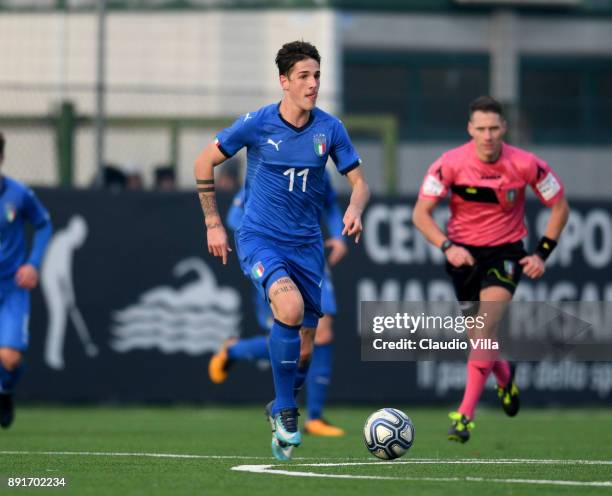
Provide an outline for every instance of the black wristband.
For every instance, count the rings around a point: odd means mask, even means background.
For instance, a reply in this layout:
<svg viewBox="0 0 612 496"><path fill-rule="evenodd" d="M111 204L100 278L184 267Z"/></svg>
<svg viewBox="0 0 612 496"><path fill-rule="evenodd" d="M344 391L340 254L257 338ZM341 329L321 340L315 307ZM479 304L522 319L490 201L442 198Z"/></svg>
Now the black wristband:
<svg viewBox="0 0 612 496"><path fill-rule="evenodd" d="M545 236L543 236L540 240L537 247L534 251L534 254L538 255L541 259L545 261L550 255L554 249L557 245L557 241L554 240Z"/></svg>
<svg viewBox="0 0 612 496"><path fill-rule="evenodd" d="M449 239L447 239L441 244L440 249L444 254L452 245L453 247L453 242Z"/></svg>
<svg viewBox="0 0 612 496"><path fill-rule="evenodd" d="M208 193L215 192L214 178L212 179L196 179L196 181L197 189L198 193Z"/></svg>

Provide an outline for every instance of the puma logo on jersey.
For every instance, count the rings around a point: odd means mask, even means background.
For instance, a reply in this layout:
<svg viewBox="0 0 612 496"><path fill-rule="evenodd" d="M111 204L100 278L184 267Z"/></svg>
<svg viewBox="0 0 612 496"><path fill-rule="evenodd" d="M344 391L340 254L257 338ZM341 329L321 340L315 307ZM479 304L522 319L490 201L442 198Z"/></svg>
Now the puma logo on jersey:
<svg viewBox="0 0 612 496"><path fill-rule="evenodd" d="M269 138L267 142L267 144L270 144L274 146L277 152L279 151L279 147L282 142L282 140L277 141L279 142L274 142L273 140Z"/></svg>

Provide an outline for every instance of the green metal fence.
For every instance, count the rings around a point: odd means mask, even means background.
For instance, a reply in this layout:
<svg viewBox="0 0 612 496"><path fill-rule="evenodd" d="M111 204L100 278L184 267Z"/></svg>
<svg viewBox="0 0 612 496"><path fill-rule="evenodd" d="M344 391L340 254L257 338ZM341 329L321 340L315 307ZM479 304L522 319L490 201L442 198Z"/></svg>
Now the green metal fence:
<svg viewBox="0 0 612 496"><path fill-rule="evenodd" d="M417 10L424 11L468 11L476 9L487 9L512 6L526 10L543 9L554 9L561 13L574 14L612 14L612 0L525 0L521 1L499 0L379 0L375 2L371 0L209 0L205 2L198 0L106 0L107 10L128 11L175 10L236 9L302 8L327 8L352 10L405 11ZM56 10L89 11L97 9L98 0L0 0L0 9L19 11L43 11Z"/></svg>
<svg viewBox="0 0 612 496"><path fill-rule="evenodd" d="M93 129L95 122L94 116L79 114L71 102L63 102L55 113L44 116L0 116L0 127L9 129L38 127L52 130L54 136L57 173L59 185L69 187L74 184L76 134L78 129L86 128ZM220 129L232 123L232 117L136 116L123 115L107 117L105 121L106 130L119 129L145 129L166 130L170 141L169 154L166 161L171 164L178 164L180 160L179 138L182 132L188 129ZM362 133L379 141L382 149L382 165L387 193L396 192L397 178L398 123L394 116L386 115L344 115L342 119L350 133Z"/></svg>

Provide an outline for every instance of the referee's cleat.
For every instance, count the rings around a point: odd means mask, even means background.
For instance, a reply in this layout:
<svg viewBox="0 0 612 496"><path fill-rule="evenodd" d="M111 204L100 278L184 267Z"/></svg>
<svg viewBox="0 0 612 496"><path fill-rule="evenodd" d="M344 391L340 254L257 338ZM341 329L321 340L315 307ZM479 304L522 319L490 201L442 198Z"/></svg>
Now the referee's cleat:
<svg viewBox="0 0 612 496"><path fill-rule="evenodd" d="M12 423L14 419L14 407L13 396L12 394L2 393L0 396L0 426L5 429L9 427Z"/></svg>
<svg viewBox="0 0 612 496"><path fill-rule="evenodd" d="M278 440L275 435L276 425L274 417L272 413L272 409L274 401L270 401L266 406L265 411L266 417L270 425L272 433L271 449L274 456L280 461L290 461L292 457L294 446Z"/></svg>
<svg viewBox="0 0 612 496"><path fill-rule="evenodd" d="M515 365L510 363L510 370L511 372L508 384L504 388L496 384L497 393L502 407L507 416L513 417L518 414L520 407L519 391L514 380L515 370Z"/></svg>
<svg viewBox="0 0 612 496"><path fill-rule="evenodd" d="M236 338L231 338L226 340L225 340L219 351L212 356L209 362L208 369L209 379L216 384L221 384L227 379L229 367L230 367L232 363L229 359L227 351L230 346L234 344L237 340Z"/></svg>
<svg viewBox="0 0 612 496"><path fill-rule="evenodd" d="M315 436L328 437L340 437L345 435L345 431L341 428L338 427L331 424L326 420L322 418L307 420L304 425L304 431L308 434Z"/></svg>
<svg viewBox="0 0 612 496"><path fill-rule="evenodd" d="M451 421L451 425L448 431L448 440L464 443L470 439L470 432L475 426L474 422L473 422L464 415L459 412L452 412L448 414Z"/></svg>

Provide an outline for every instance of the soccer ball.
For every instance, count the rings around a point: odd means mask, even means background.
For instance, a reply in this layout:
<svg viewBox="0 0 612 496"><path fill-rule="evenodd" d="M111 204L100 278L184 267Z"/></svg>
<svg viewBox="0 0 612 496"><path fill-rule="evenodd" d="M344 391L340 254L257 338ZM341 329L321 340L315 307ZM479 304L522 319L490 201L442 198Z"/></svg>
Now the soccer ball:
<svg viewBox="0 0 612 496"><path fill-rule="evenodd" d="M413 424L410 418L403 412L397 409L391 408L384 408L371 414L366 421L364 427L364 439L367 449L375 456L384 460L391 460L400 457L412 446L415 432Z"/></svg>

